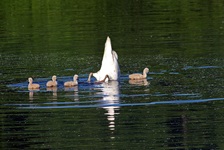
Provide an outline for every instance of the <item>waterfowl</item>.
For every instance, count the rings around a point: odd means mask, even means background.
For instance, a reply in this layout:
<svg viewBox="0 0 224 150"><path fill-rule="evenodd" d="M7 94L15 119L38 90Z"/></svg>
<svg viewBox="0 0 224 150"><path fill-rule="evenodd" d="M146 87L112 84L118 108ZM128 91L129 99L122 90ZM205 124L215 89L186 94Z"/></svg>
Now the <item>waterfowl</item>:
<svg viewBox="0 0 224 150"><path fill-rule="evenodd" d="M105 79L106 83L109 79L112 80L119 80L120 74L120 70L118 62L118 56L116 52L112 50L111 41L109 37L108 36L105 44L104 53L100 70L98 72L94 73L90 73L87 81L90 82L91 76L93 75L96 79L98 81L103 81L107 74L110 77Z"/></svg>
<svg viewBox="0 0 224 150"><path fill-rule="evenodd" d="M105 80L109 81L110 79L108 75L106 75L103 80L98 80L94 82L97 83L102 83L107 81ZM91 78L92 74L93 75L92 71L89 75L88 80L86 81L90 82Z"/></svg>
<svg viewBox="0 0 224 150"><path fill-rule="evenodd" d="M28 88L29 89L39 89L40 87L40 85L38 84L33 84L33 80L30 76L30 78L28 78L28 83L29 81Z"/></svg>
<svg viewBox="0 0 224 150"><path fill-rule="evenodd" d="M146 68L143 70L143 74L136 73L134 74L129 75L129 79L133 80L144 79L147 77L147 72L148 74L149 70L150 69Z"/></svg>
<svg viewBox="0 0 224 150"><path fill-rule="evenodd" d="M106 75L104 79L100 81L96 81L95 83L100 83L98 84L103 83L107 80L108 82L110 80L108 75Z"/></svg>
<svg viewBox="0 0 224 150"><path fill-rule="evenodd" d="M57 78L54 74L52 77L52 81L48 81L46 84L47 87L56 87L57 85L57 81L56 80Z"/></svg>
<svg viewBox="0 0 224 150"><path fill-rule="evenodd" d="M78 80L77 82L78 76L79 75L74 75L73 80L74 81L68 81L64 83L65 88L66 87L70 87L78 85Z"/></svg>

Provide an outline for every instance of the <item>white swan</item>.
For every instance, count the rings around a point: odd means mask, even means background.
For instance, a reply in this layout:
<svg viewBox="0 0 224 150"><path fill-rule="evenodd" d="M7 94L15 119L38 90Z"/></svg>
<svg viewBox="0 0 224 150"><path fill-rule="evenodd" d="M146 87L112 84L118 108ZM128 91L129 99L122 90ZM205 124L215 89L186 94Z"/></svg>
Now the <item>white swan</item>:
<svg viewBox="0 0 224 150"><path fill-rule="evenodd" d="M91 77L92 75L98 80L96 81L101 81L105 79L106 75L110 76L109 77L109 80L119 80L120 74L120 70L118 62L118 56L116 52L112 50L111 41L109 37L108 36L105 44L104 53L100 70L98 72L94 73L90 73L87 81L90 82ZM108 78L106 78L106 83L108 80Z"/></svg>
<svg viewBox="0 0 224 150"><path fill-rule="evenodd" d="M143 79L147 78L147 74L149 71L148 67L147 69L146 67L143 71L143 74L136 73L134 74L129 75L129 79L134 80Z"/></svg>

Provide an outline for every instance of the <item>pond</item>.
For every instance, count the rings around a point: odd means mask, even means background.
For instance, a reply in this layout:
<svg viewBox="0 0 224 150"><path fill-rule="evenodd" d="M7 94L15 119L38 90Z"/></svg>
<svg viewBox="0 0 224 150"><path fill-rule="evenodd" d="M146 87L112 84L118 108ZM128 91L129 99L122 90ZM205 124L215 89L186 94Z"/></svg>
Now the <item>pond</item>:
<svg viewBox="0 0 224 150"><path fill-rule="evenodd" d="M220 1L166 1L160 0L154 1L136 0L112 1L94 0L90 2L80 1L60 0L38 1L22 0L13 2L2 0L0 11L0 65L1 121L1 149L137 149L223 149L224 125L224 77L224 3ZM96 72L100 69L105 42L108 35L111 39L113 49L117 52L121 75L120 80L106 83L96 84L93 77L90 83L86 81L90 72ZM150 69L146 80L136 81L129 80L128 75L134 73L141 73L146 66ZM78 86L67 88L63 87L64 81L72 80L74 73L79 75ZM42 87L38 90L27 90L29 76L33 78L35 83L39 83ZM57 75L58 87L54 88L46 88L46 82L51 79L52 75Z"/></svg>

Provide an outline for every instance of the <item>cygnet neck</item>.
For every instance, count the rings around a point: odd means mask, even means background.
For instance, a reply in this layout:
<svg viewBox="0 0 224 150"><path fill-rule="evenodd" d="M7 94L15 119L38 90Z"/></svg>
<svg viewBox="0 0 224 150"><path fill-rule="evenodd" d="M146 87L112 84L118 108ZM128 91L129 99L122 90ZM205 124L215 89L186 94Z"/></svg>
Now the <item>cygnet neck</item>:
<svg viewBox="0 0 224 150"><path fill-rule="evenodd" d="M73 78L74 81L77 81L78 77L76 74Z"/></svg>
<svg viewBox="0 0 224 150"><path fill-rule="evenodd" d="M147 76L148 71L146 67L143 71L143 77L146 78Z"/></svg>
<svg viewBox="0 0 224 150"><path fill-rule="evenodd" d="M30 78L28 79L29 83L30 84L34 83L33 82L32 78Z"/></svg>
<svg viewBox="0 0 224 150"><path fill-rule="evenodd" d="M56 76L52 76L52 81L55 82L56 80Z"/></svg>

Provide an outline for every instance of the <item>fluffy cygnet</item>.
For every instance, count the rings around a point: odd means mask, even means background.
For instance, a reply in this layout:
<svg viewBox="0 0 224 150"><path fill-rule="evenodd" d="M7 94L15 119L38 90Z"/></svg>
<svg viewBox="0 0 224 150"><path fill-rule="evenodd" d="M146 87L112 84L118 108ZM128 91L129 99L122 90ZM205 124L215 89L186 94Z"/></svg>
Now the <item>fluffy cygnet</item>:
<svg viewBox="0 0 224 150"><path fill-rule="evenodd" d="M146 68L143 70L143 74L136 73L134 74L129 75L129 79L134 80L141 79L145 79L147 76L147 72L148 74L149 70L150 69Z"/></svg>
<svg viewBox="0 0 224 150"><path fill-rule="evenodd" d="M33 80L30 76L30 78L28 78L28 83L29 81L28 88L29 89L39 89L40 87L40 85L38 84L33 84Z"/></svg>
<svg viewBox="0 0 224 150"><path fill-rule="evenodd" d="M57 85L57 81L56 80L57 78L54 74L52 77L52 81L48 81L46 84L47 87L56 87Z"/></svg>
<svg viewBox="0 0 224 150"><path fill-rule="evenodd" d="M65 88L66 87L69 87L78 85L78 80L77 82L78 76L79 75L74 75L73 80L74 81L68 81L64 83Z"/></svg>

